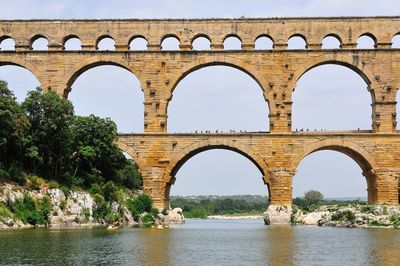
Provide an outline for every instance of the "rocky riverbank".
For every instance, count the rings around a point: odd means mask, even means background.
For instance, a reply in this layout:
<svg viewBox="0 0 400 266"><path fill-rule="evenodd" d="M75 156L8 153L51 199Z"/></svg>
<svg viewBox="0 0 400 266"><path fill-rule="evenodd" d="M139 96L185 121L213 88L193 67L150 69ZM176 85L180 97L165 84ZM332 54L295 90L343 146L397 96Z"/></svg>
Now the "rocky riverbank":
<svg viewBox="0 0 400 266"><path fill-rule="evenodd" d="M336 227L362 228L375 227L396 228L400 228L400 207L396 206L392 206L380 205L376 206L368 205L349 205L345 206L333 205L321 206L311 212L306 212L299 209L293 208L291 218L291 224L314 225Z"/></svg>
<svg viewBox="0 0 400 266"><path fill-rule="evenodd" d="M211 216L207 216L207 219L218 220L248 220L263 219L263 216L261 215L213 215Z"/></svg>
<svg viewBox="0 0 400 266"><path fill-rule="evenodd" d="M2 184L0 187L0 229L23 228L41 227L45 226L52 227L84 227L105 226L110 223L105 219L96 219L95 213L99 208L94 197L86 191L67 191L56 188L50 189L46 187L42 187L37 189L29 189L10 184ZM22 216L12 212L9 208L19 202L26 204L26 199L32 199L33 204L38 205L47 202L46 209L48 214L44 215L46 221L41 224L36 222L35 217L26 219L19 218ZM122 225L126 226L150 222L146 218L149 214L145 212L138 215L138 217L134 217L134 214L125 206L116 202L110 202L111 212L110 216L118 217L118 222ZM184 223L184 218L182 214L182 210L177 208L173 210L165 210L154 216L154 223ZM39 208L38 213L44 212ZM30 216L35 216L35 213Z"/></svg>

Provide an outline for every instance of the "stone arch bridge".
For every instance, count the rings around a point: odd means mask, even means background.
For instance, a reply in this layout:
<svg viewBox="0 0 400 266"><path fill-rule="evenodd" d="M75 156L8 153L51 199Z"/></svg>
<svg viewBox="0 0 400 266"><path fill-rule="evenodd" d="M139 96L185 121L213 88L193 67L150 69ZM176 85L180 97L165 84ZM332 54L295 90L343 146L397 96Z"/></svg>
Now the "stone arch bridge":
<svg viewBox="0 0 400 266"><path fill-rule="evenodd" d="M236 151L251 160L259 169L269 192L271 204L289 206L292 199L292 178L300 161L309 154L321 150L333 150L346 154L358 163L367 181L368 199L371 204L398 204L398 178L400 174L400 135L396 128L396 95L400 85L400 50L391 48L392 38L400 33L400 17L343 17L339 18L221 19L163 20L24 20L0 21L0 41L11 38L15 43L15 51L0 51L0 65L17 65L28 69L37 77L43 89L68 97L72 84L80 74L93 67L107 64L120 66L132 72L139 79L144 96L144 134L120 134L117 142L120 148L130 154L138 164L143 176L144 190L152 196L157 207L164 208L169 206L169 190L174 181L176 172L192 156L207 149L226 149ZM211 65L225 65L234 67L247 73L259 84L269 108L269 118L270 132L234 133L167 134L167 107L175 87L188 74L196 70ZM337 64L347 67L360 75L367 83L372 102L372 120L371 130L323 132L292 132L292 95L298 79L309 70L324 64ZM287 50L288 39L299 35L306 43L306 50ZM164 39L173 36L179 41L179 51L162 51L161 44ZM204 37L209 40L211 49L207 51L193 51L192 44L197 37ZM147 51L129 51L129 42L138 37L145 39L147 43ZM224 50L224 40L232 35L241 41L241 50ZM273 50L255 50L255 40L265 36L273 42ZM115 45L115 51L99 51L97 45L103 37L113 38ZM357 49L357 39L361 36L369 36L374 41L374 49ZM322 49L322 40L328 36L334 36L340 43L340 49ZM65 43L72 37L80 39L82 46L80 51L65 51ZM32 51L32 43L40 37L48 39L48 51Z"/></svg>

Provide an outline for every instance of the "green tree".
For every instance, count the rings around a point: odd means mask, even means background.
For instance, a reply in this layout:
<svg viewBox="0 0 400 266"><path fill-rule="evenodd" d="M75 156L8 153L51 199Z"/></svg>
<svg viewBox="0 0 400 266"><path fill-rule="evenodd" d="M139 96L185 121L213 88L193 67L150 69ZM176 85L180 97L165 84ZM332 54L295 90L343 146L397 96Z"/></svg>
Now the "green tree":
<svg viewBox="0 0 400 266"><path fill-rule="evenodd" d="M135 189L142 189L142 177L138 169L138 166L131 160L127 160L125 165L122 169L118 171L117 176L117 183L118 183L128 188Z"/></svg>
<svg viewBox="0 0 400 266"><path fill-rule="evenodd" d="M117 129L115 123L108 118L104 119L91 115L87 117L76 116L71 126L72 140L72 153L71 157L73 168L73 176L83 180L83 185L87 187L91 184L99 182L106 182L110 180L116 181L117 177L117 172L122 169L126 164L126 159L122 153L117 147L114 142L117 136Z"/></svg>
<svg viewBox="0 0 400 266"><path fill-rule="evenodd" d="M7 82L3 81L0 81L0 168L8 169L13 165L17 165L21 166L24 151L23 150L23 146L29 125L28 120L21 107L16 101L14 94L8 88Z"/></svg>
<svg viewBox="0 0 400 266"><path fill-rule="evenodd" d="M310 190L304 194L304 198L306 202L307 206L314 204L316 205L320 203L323 198L323 194L321 192L313 190Z"/></svg>
<svg viewBox="0 0 400 266"><path fill-rule="evenodd" d="M69 164L71 137L69 128L72 123L74 110L71 102L61 97L53 92L42 93L41 89L37 88L35 91L31 91L28 95L22 106L25 111L31 126L28 133L30 137L27 147L27 154L29 165L33 171L39 170L44 177L49 178L61 179L62 173L66 171Z"/></svg>

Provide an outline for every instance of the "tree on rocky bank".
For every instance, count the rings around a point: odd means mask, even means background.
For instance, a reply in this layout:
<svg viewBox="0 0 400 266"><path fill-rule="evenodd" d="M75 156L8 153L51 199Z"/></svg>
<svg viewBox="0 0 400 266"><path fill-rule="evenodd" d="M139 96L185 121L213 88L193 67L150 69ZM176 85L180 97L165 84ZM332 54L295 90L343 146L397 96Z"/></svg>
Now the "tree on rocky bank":
<svg viewBox="0 0 400 266"><path fill-rule="evenodd" d="M104 119L91 115L87 117L75 116L72 103L53 92L43 93L40 88L30 92L22 105L18 104L11 90L9 90L6 82L0 80L0 181L7 179L22 184L25 180L23 172L40 176L48 180L54 180L64 185L88 189L94 187L97 193L107 182L113 182L119 187L125 187L131 189L141 189L142 183L141 176L135 163L125 157L115 144L117 136L117 128L114 122L108 118Z"/></svg>

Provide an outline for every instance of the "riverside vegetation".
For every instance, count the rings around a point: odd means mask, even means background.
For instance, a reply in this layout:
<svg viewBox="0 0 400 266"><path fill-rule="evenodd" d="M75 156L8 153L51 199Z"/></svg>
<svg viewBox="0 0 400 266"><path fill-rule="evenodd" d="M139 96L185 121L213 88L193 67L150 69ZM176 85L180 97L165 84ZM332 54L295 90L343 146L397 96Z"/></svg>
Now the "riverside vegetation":
<svg viewBox="0 0 400 266"><path fill-rule="evenodd" d="M343 227L379 227L400 228L400 208L396 206L391 206L381 205L377 206L369 205L365 202L359 200L349 201L325 200L323 199L323 195L317 191L309 191L305 193L304 197L294 199L294 204L292 210L291 220L292 224L316 225L320 226Z"/></svg>
<svg viewBox="0 0 400 266"><path fill-rule="evenodd" d="M209 216L214 215L262 215L268 206L268 202L266 197L255 195L237 195L233 196L207 196L185 197L171 197L171 202L170 200L171 207L181 207L186 218L198 218L205 219Z"/></svg>
<svg viewBox="0 0 400 266"><path fill-rule="evenodd" d="M93 116L75 116L72 103L53 92L43 93L39 88L30 92L24 102L19 104L5 81L0 81L0 184L0 227L12 227L26 225L47 225L57 216L70 214L79 211L73 218L77 223L92 222L103 223L126 222L127 212L131 215L132 221L141 222L152 222L160 217L157 209L152 208L152 199L148 196L139 193L142 187L142 178L137 166L132 160L127 159L114 143L117 136L117 129L114 121Z"/></svg>

